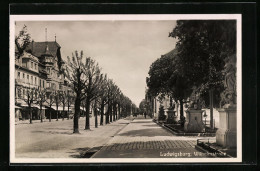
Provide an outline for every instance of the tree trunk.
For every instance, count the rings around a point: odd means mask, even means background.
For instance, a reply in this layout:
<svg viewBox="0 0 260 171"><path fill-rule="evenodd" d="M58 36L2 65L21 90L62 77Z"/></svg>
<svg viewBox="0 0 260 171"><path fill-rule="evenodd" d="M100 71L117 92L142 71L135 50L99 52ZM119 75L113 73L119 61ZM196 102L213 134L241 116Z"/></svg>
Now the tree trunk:
<svg viewBox="0 0 260 171"><path fill-rule="evenodd" d="M180 117L181 123L181 127L184 127L184 122L185 118L184 120L183 106L183 100L180 100Z"/></svg>
<svg viewBox="0 0 260 171"><path fill-rule="evenodd" d="M63 102L63 106L62 117L62 121L64 121L65 109L65 104Z"/></svg>
<svg viewBox="0 0 260 171"><path fill-rule="evenodd" d="M49 115L49 122L51 122L51 110L50 108Z"/></svg>
<svg viewBox="0 0 260 171"><path fill-rule="evenodd" d="M94 109L95 121L95 128L98 128L98 118L97 109Z"/></svg>
<svg viewBox="0 0 260 171"><path fill-rule="evenodd" d="M108 110L105 114L105 119L107 125L109 122L109 117Z"/></svg>
<svg viewBox="0 0 260 171"><path fill-rule="evenodd" d="M90 130L90 126L89 115L90 106L90 102L88 98L86 98L86 119L85 126L85 130Z"/></svg>
<svg viewBox="0 0 260 171"><path fill-rule="evenodd" d="M112 104L113 106L112 102L109 106L109 110L110 122L113 122L113 118L112 117L113 113L112 109L113 111L113 107Z"/></svg>
<svg viewBox="0 0 260 171"><path fill-rule="evenodd" d="M70 107L68 102L68 107L67 116L67 120L69 120L69 107Z"/></svg>
<svg viewBox="0 0 260 171"><path fill-rule="evenodd" d="M114 103L113 105L113 121L115 121L116 109L116 105Z"/></svg>
<svg viewBox="0 0 260 171"><path fill-rule="evenodd" d="M40 116L41 122L43 122L42 109L41 105L40 107Z"/></svg>
<svg viewBox="0 0 260 171"><path fill-rule="evenodd" d="M101 106L100 110L101 108L100 119L100 125L103 125L103 121L104 111L104 101L102 101Z"/></svg>
<svg viewBox="0 0 260 171"><path fill-rule="evenodd" d="M121 118L120 105L118 105L118 119L120 119Z"/></svg>
<svg viewBox="0 0 260 171"><path fill-rule="evenodd" d="M212 88L209 92L210 102L210 126L213 130L214 125L213 127L213 90Z"/></svg>
<svg viewBox="0 0 260 171"><path fill-rule="evenodd" d="M58 121L58 109L57 107L56 116L56 121Z"/></svg>
<svg viewBox="0 0 260 171"><path fill-rule="evenodd" d="M29 105L30 117L30 124L32 124L32 110L30 106Z"/></svg>
<svg viewBox="0 0 260 171"><path fill-rule="evenodd" d="M73 133L79 133L78 122L78 118L80 111L80 98L78 94L75 101L75 111L73 121L73 122L74 123L73 130L74 128Z"/></svg>

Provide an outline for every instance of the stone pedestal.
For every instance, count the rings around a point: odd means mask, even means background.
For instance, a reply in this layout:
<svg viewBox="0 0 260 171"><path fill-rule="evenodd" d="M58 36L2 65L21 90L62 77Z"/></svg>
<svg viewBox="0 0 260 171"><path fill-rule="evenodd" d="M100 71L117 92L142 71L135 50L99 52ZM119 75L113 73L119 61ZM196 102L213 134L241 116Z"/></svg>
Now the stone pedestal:
<svg viewBox="0 0 260 171"><path fill-rule="evenodd" d="M177 116L175 115L175 111L174 111L170 109L167 111L167 123L171 124L176 123L177 123Z"/></svg>
<svg viewBox="0 0 260 171"><path fill-rule="evenodd" d="M219 128L216 134L216 143L224 147L235 148L237 145L237 124L236 126L237 120L237 115L236 108L225 108L223 109L219 109Z"/></svg>
<svg viewBox="0 0 260 171"><path fill-rule="evenodd" d="M196 110L188 109L190 110L186 110L186 120L184 126L184 130L185 132L189 132L196 133L203 132L205 127L202 120L202 116L203 110Z"/></svg>

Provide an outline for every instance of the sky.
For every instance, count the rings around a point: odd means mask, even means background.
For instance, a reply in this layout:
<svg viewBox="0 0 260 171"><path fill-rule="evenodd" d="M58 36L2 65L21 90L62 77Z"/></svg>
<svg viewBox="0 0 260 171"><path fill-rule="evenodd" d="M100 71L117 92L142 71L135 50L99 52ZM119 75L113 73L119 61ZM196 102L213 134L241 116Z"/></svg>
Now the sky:
<svg viewBox="0 0 260 171"><path fill-rule="evenodd" d="M47 41L54 41L56 36L56 40L61 47L61 53L62 57L66 62L67 56L71 56L72 52L83 50L85 56L91 57L97 61L102 69L102 73L107 73L108 77L114 81L125 95L129 97L138 107L141 100L145 98L146 76L147 78L150 65L162 55L167 53L175 47L176 40L168 36L176 25L176 21L170 21L164 20L158 21L121 21L110 20L105 21L22 21L16 22L15 31L16 36L25 23L32 39L37 42L45 41L45 28L47 28Z"/></svg>

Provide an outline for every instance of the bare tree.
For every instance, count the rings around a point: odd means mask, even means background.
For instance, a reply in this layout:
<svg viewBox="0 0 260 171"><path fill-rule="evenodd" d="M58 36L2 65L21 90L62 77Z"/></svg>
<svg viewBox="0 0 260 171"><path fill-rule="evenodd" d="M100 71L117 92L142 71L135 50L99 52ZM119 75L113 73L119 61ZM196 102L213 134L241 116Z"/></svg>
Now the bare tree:
<svg viewBox="0 0 260 171"><path fill-rule="evenodd" d="M56 121L58 121L58 117L59 111L58 109L60 101L60 92L58 91L54 91L53 94L54 99L56 107Z"/></svg>
<svg viewBox="0 0 260 171"><path fill-rule="evenodd" d="M105 106L107 103L108 102L107 97L108 89L107 91L108 87L108 84L107 75L105 75L103 82L101 86L100 95L101 93L100 98L100 106L99 104L100 108L99 107L100 111L100 125L103 125L104 121L104 112Z"/></svg>
<svg viewBox="0 0 260 171"><path fill-rule="evenodd" d="M65 113L65 109L67 101L67 92L65 91L60 91L59 96L60 102L62 105L62 122L64 119Z"/></svg>
<svg viewBox="0 0 260 171"><path fill-rule="evenodd" d="M43 104L46 100L46 90L44 89L38 88L37 91L38 92L37 103L39 104L40 108L40 117L42 123L43 121L43 117L42 110Z"/></svg>
<svg viewBox="0 0 260 171"><path fill-rule="evenodd" d="M69 90L67 90L67 108L68 106L67 113L67 119L69 120L70 107L73 102L75 97L74 97L73 93Z"/></svg>
<svg viewBox="0 0 260 171"><path fill-rule="evenodd" d="M85 68L84 69L86 77L85 86L85 94L86 96L85 101L86 117L85 130L86 130L90 129L89 116L90 105L92 101L93 101L99 97L101 96L100 90L103 82L103 74L101 74L99 66L94 60L87 56Z"/></svg>
<svg viewBox="0 0 260 171"><path fill-rule="evenodd" d="M25 99L24 99L28 106L30 115L30 124L32 124L32 104L37 102L37 90L34 88L27 87L26 90L25 97L26 95Z"/></svg>
<svg viewBox="0 0 260 171"><path fill-rule="evenodd" d="M54 95L53 97L53 92L49 92L47 95L47 100L46 101L49 107L49 122L51 122L51 116L52 118L51 114L52 106L54 104L55 100Z"/></svg>
<svg viewBox="0 0 260 171"><path fill-rule="evenodd" d="M86 77L84 73L87 65L88 61L87 59L85 65L82 60L83 60L83 50L79 55L77 51L76 50L74 55L74 53L72 53L72 57L71 59L68 55L68 63L64 70L65 76L73 86L73 90L74 90L76 96L75 101L75 111L73 121L74 124L73 129L73 133L79 133L78 120L80 113L80 105L82 100L84 100L85 96L85 94L84 89L85 91Z"/></svg>

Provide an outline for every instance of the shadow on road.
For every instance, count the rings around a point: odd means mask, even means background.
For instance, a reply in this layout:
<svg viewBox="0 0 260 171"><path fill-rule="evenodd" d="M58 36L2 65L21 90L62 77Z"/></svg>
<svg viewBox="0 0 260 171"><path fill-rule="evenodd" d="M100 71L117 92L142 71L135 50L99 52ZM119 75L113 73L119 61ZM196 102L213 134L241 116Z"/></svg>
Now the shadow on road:
<svg viewBox="0 0 260 171"><path fill-rule="evenodd" d="M73 158L89 158L103 147L104 146L97 146L99 147L88 148L90 147L80 148L72 149L75 151L69 152L67 153L75 153L69 156Z"/></svg>

